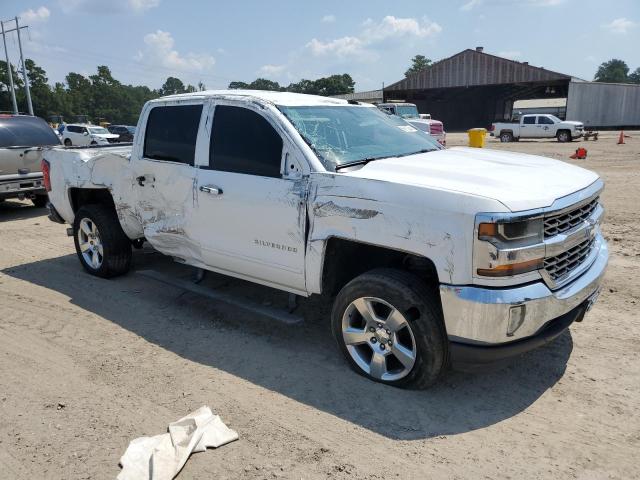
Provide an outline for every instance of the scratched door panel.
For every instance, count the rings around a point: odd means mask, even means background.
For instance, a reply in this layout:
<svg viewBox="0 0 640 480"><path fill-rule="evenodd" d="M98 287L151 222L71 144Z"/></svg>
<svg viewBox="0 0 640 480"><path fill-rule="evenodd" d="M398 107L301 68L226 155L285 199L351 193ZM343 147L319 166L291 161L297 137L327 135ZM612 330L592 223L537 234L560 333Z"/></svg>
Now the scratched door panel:
<svg viewBox="0 0 640 480"><path fill-rule="evenodd" d="M214 268L298 291L305 291L304 270L306 214L305 196L307 179L294 180L264 177L254 175L199 169L198 174L197 204L187 222L187 235L200 241L203 262ZM221 192L215 194L201 190L202 186L218 188Z"/></svg>

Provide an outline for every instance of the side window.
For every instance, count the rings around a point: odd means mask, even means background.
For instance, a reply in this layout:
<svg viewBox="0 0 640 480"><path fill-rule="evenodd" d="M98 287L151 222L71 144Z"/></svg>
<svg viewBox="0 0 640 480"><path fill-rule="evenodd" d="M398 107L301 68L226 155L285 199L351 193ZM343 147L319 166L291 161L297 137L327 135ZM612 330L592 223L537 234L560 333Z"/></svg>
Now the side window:
<svg viewBox="0 0 640 480"><path fill-rule="evenodd" d="M539 116L538 119L538 124L544 124L548 125L553 124L553 121L547 117L541 116Z"/></svg>
<svg viewBox="0 0 640 480"><path fill-rule="evenodd" d="M202 105L177 105L169 106L155 107L150 111L147 122L145 135L143 155L145 158L175 162L193 165L194 161L196 141L202 109Z"/></svg>
<svg viewBox="0 0 640 480"><path fill-rule="evenodd" d="M220 105L215 107L210 146L209 167L215 170L279 178L283 145L282 139L278 133L263 116L246 108Z"/></svg>
<svg viewBox="0 0 640 480"><path fill-rule="evenodd" d="M528 124L526 125L535 124L535 121L536 117L534 116L525 116L523 119L523 124Z"/></svg>

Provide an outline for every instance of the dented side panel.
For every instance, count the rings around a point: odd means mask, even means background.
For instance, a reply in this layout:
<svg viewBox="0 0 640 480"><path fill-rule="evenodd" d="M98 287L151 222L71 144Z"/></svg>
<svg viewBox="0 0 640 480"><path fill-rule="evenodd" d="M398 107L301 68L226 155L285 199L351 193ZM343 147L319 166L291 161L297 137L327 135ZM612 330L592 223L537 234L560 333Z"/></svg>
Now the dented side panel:
<svg viewBox="0 0 640 480"><path fill-rule="evenodd" d="M334 237L379 246L426 257L435 264L440 283L461 284L470 283L471 250L467 246L471 244L476 211L502 208L494 200L450 192L353 177L343 174L311 174L312 182L309 201L310 227L306 267L307 271L307 289L313 293L320 293L325 246L328 239Z"/></svg>

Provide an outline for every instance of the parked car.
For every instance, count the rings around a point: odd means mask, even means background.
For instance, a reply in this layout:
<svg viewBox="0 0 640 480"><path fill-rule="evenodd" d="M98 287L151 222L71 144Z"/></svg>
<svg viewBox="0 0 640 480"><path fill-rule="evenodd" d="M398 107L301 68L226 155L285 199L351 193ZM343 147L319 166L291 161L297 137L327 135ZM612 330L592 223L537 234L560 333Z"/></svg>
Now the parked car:
<svg viewBox="0 0 640 480"><path fill-rule="evenodd" d="M121 142L132 142L133 140L136 128L135 126L115 125L109 125L107 128L110 133L115 134L119 136L118 141Z"/></svg>
<svg viewBox="0 0 640 480"><path fill-rule="evenodd" d="M60 145L60 140L46 121L38 117L17 115L0 115L0 201L11 198L30 198L36 207L44 207L48 201L41 169L42 147Z"/></svg>
<svg viewBox="0 0 640 480"><path fill-rule="evenodd" d="M156 250L194 267L233 276L302 296L322 294L334 299L330 322L337 344L354 370L373 380L394 386L423 388L435 382L449 365L482 364L512 357L551 341L584 316L597 297L609 254L599 226L604 211L598 200L604 184L596 173L553 159L517 153L460 147L445 149L410 126L398 128L397 118L364 106L337 99L281 92L229 90L177 95L147 102L141 113L138 136L132 146L114 146L101 149L52 149L45 154L52 220L70 224L79 261L89 274L105 278L124 274L131 268L132 244L146 239Z"/></svg>
<svg viewBox="0 0 640 480"><path fill-rule="evenodd" d="M415 127L428 134L434 137L438 142L444 146L446 145L446 132L444 131L443 122L432 119L430 114L419 114L418 110L416 105L411 103L383 103L377 105L378 108L387 113L399 116Z"/></svg>
<svg viewBox="0 0 640 480"><path fill-rule="evenodd" d="M507 123L498 122L492 124L490 128L490 135L499 138L501 142L506 142L517 141L521 138L556 138L560 142L569 142L580 137L584 134L584 126L582 122L572 121L564 121L551 114L529 114L521 116L519 122Z"/></svg>
<svg viewBox="0 0 640 480"><path fill-rule="evenodd" d="M76 146L99 145L103 145L117 142L119 136L111 133L104 127L86 124L67 124L61 133L64 146Z"/></svg>

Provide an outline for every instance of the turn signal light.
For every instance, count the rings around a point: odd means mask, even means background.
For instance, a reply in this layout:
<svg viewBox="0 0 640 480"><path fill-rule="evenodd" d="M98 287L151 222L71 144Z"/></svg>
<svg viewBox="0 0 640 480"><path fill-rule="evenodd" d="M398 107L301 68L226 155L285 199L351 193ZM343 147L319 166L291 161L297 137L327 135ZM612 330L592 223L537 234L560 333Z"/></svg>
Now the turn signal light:
<svg viewBox="0 0 640 480"><path fill-rule="evenodd" d="M498 277L511 276L520 274L540 269L543 265L543 259L536 259L518 263L497 266L493 268L483 269L477 269L478 275L489 277Z"/></svg>

